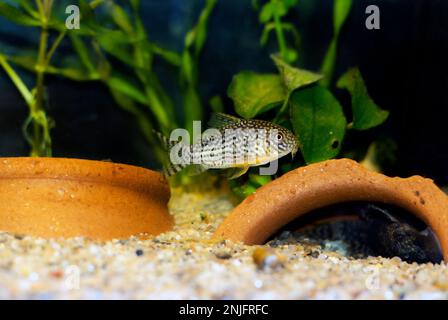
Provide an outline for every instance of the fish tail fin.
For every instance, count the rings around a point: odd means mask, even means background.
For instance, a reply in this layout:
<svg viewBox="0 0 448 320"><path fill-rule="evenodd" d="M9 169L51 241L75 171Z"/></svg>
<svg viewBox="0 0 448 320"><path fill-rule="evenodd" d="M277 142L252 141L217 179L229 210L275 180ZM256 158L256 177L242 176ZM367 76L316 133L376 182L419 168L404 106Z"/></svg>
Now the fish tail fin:
<svg viewBox="0 0 448 320"><path fill-rule="evenodd" d="M177 164L173 163L169 158L163 166L163 171L165 175L169 177L173 176L185 168L186 166L182 164Z"/></svg>
<svg viewBox="0 0 448 320"><path fill-rule="evenodd" d="M188 164L182 164L173 163L171 160L170 156L170 152L172 148L176 143L171 141L164 135L160 132L153 130L154 134L158 137L162 145L162 146L167 153L167 155L166 159L163 164L163 172L165 176L170 177L174 175L185 168Z"/></svg>
<svg viewBox="0 0 448 320"><path fill-rule="evenodd" d="M152 130L153 132L157 137L161 143L163 148L167 151L169 151L171 149L172 145L168 138L165 135L158 131L154 130Z"/></svg>

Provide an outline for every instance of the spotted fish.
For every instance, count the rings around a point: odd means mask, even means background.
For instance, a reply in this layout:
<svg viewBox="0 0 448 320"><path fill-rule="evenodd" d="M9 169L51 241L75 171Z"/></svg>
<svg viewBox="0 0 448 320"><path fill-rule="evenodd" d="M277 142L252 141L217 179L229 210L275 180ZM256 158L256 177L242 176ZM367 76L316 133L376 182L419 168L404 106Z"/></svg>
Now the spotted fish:
<svg viewBox="0 0 448 320"><path fill-rule="evenodd" d="M208 123L209 129L203 133L200 141L190 145L183 142L169 140L159 134L170 154L170 160L165 166L166 175L171 176L189 166L193 168L193 173L200 173L209 169L229 169L232 173L228 179L233 179L245 174L250 167L264 165L291 153L293 158L299 147L298 140L290 130L268 121L251 119L252 120L243 119L220 113L214 113Z"/></svg>

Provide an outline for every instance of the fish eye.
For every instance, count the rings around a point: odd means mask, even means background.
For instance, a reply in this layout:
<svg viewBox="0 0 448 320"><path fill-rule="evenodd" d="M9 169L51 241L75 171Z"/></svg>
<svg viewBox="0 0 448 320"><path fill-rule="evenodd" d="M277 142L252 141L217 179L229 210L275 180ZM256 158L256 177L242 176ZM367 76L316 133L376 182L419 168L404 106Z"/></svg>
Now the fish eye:
<svg viewBox="0 0 448 320"><path fill-rule="evenodd" d="M278 140L282 140L283 139L283 135L281 133L277 133L276 138Z"/></svg>

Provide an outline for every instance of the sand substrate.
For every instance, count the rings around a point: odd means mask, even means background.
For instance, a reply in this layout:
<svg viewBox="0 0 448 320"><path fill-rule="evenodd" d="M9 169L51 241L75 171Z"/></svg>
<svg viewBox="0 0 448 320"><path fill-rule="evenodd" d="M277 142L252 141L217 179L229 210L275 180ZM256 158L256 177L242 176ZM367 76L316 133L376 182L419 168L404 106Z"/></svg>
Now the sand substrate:
<svg viewBox="0 0 448 320"><path fill-rule="evenodd" d="M370 257L363 259L348 258L341 254L309 243L287 244L280 239L275 241L275 245L247 246L226 241L214 242L209 240L215 229L233 207L229 197L221 193L196 194L175 191L169 207L177 222L174 231L146 240L133 238L102 243L80 238L47 240L33 237L0 233L0 299L225 299L444 299L448 298L448 264L408 264L397 258Z"/></svg>

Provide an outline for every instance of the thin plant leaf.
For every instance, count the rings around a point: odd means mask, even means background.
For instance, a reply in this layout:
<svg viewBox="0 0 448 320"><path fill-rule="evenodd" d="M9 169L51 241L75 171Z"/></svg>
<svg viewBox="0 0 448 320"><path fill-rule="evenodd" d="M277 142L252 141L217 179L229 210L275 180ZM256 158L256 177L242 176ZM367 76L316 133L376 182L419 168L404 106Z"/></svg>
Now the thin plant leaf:
<svg viewBox="0 0 448 320"><path fill-rule="evenodd" d="M112 11L111 14L113 20L120 28L122 30L126 33L130 35L134 33L134 30L132 24L128 15L124 10L123 8L118 5L114 3L111 8Z"/></svg>
<svg viewBox="0 0 448 320"><path fill-rule="evenodd" d="M182 59L180 55L176 52L169 50L163 48L153 43L149 43L150 49L154 54L159 56L165 60L167 62L174 66L180 66L182 62Z"/></svg>
<svg viewBox="0 0 448 320"><path fill-rule="evenodd" d="M197 24L195 28L195 55L198 56L202 50L206 40L207 36L207 27L209 19L213 10L217 3L217 0L206 0L206 4L205 7L201 13Z"/></svg>
<svg viewBox="0 0 448 320"><path fill-rule="evenodd" d="M350 12L352 7L353 0L334 0L333 19L333 30L334 34L339 35L340 31Z"/></svg>
<svg viewBox="0 0 448 320"><path fill-rule="evenodd" d="M32 0L19 0L20 7L24 10L31 16L38 20L39 18L39 14L35 7L35 2Z"/></svg>
<svg viewBox="0 0 448 320"><path fill-rule="evenodd" d="M324 59L322 63L321 71L326 77L320 82L325 86L329 86L332 80L337 56L337 51L339 36L341 29L349 14L351 10L353 0L334 0L333 13L333 36L325 55Z"/></svg>
<svg viewBox="0 0 448 320"><path fill-rule="evenodd" d="M94 70L90 72L86 70L80 65L73 65L60 67L56 67L51 65L47 65L45 69L45 73L50 74L62 76L72 80L79 81L86 81L99 80L99 74ZM21 56L13 56L9 57L10 61L19 66L31 72L36 73L36 65L37 61L35 56L27 55Z"/></svg>
<svg viewBox="0 0 448 320"><path fill-rule="evenodd" d="M122 62L132 67L136 66L135 65L135 61L133 56L131 52L130 42L129 38L121 31L110 31L106 32L101 32L97 37L98 42L103 50L109 54L116 58Z"/></svg>
<svg viewBox="0 0 448 320"><path fill-rule="evenodd" d="M34 102L34 96L19 76L7 61L5 56L1 55L0 56L0 66L4 69L8 76L14 84L24 99L27 104L30 105Z"/></svg>
<svg viewBox="0 0 448 320"><path fill-rule="evenodd" d="M112 89L117 91L127 96L137 102L144 105L148 105L147 98L140 88L136 85L122 76L117 74L112 74L106 81L107 85Z"/></svg>
<svg viewBox="0 0 448 320"><path fill-rule="evenodd" d="M41 22L39 20L25 12L17 8L6 3L1 2L3 3L0 3L0 16L2 16L8 20L16 24L20 25L33 27L40 26Z"/></svg>
<svg viewBox="0 0 448 320"><path fill-rule="evenodd" d="M217 3L217 0L206 0L205 5L201 12L197 22L193 29L189 31L185 37L185 43L182 55L180 75L185 114L185 126L190 133L192 132L192 127L193 121L202 119L203 115L203 108L201 99L198 90L199 58L207 38L207 26L211 15Z"/></svg>
<svg viewBox="0 0 448 320"><path fill-rule="evenodd" d="M74 34L70 34L70 38L73 46L80 60L85 68L91 73L97 72L93 64L92 60L90 56L90 53L83 41L83 39L78 36Z"/></svg>

